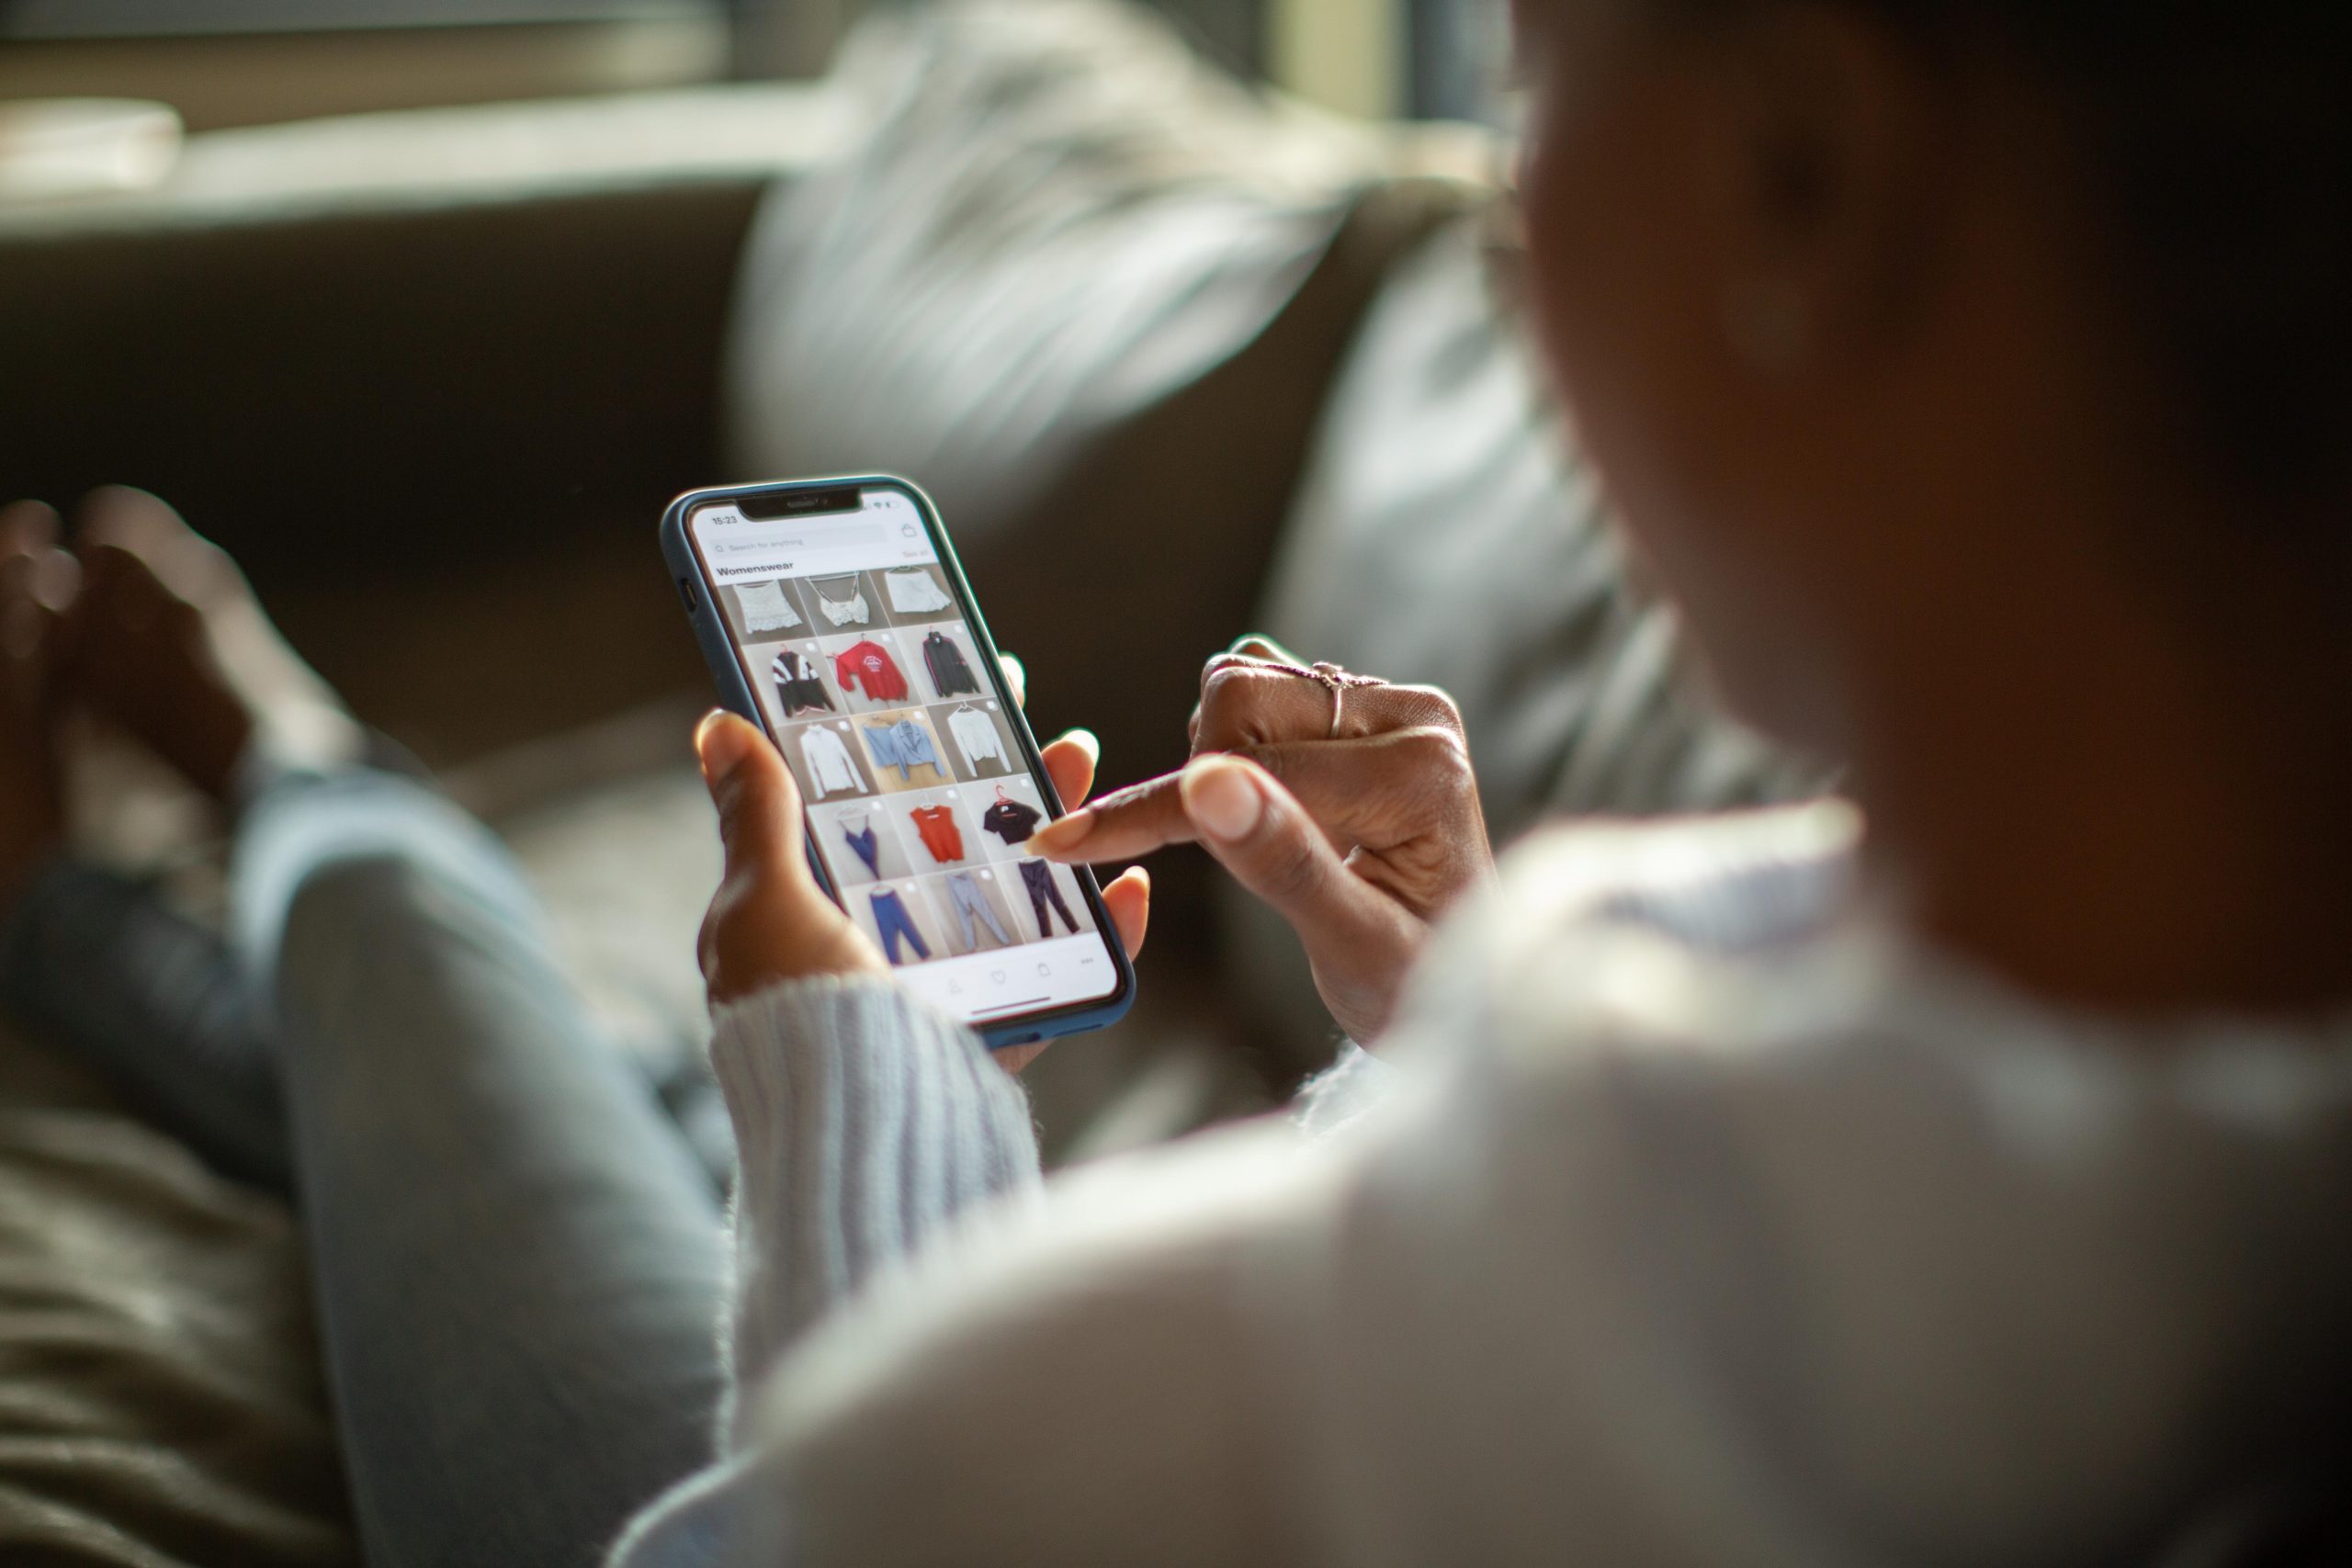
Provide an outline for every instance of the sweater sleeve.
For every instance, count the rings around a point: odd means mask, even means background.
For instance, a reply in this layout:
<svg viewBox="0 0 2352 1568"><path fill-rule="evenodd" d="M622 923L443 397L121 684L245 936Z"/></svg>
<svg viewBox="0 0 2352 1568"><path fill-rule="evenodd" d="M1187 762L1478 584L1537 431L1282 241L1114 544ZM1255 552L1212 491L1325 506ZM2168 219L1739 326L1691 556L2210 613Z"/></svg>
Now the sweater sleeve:
<svg viewBox="0 0 2352 1568"><path fill-rule="evenodd" d="M994 1064L978 1037L886 978L859 976L791 982L718 1010L711 1059L733 1122L741 1161L734 1213L737 1278L730 1348L738 1386L754 1381L786 1345L879 1269L912 1250L926 1234L969 1204L1038 1180L1038 1152L1024 1095L1016 1081Z"/></svg>
<svg viewBox="0 0 2352 1568"><path fill-rule="evenodd" d="M719 1462L673 1487L631 1523L606 1560L616 1568L700 1568L777 1558L745 1540L765 1513L742 1499L754 1476L735 1430L741 1397L797 1337L965 1208L1037 1182L1037 1142L1021 1086L989 1059L980 1038L881 976L842 976L779 985L715 1011L709 1057L736 1134L735 1287L727 1339L727 1393Z"/></svg>
<svg viewBox="0 0 2352 1568"><path fill-rule="evenodd" d="M803 1331L964 1209L1038 1182L1039 1156L1023 1090L991 1061L979 1038L883 976L816 978L782 985L716 1010L710 1057L737 1134L739 1167L733 1217L736 1281L729 1330L730 1374L722 1446L739 1450L735 1414L763 1374ZM775 1561L743 1540L764 1515L742 1505L750 1455L733 1451L655 1502L632 1524L609 1558L616 1568L703 1568L721 1562Z"/></svg>

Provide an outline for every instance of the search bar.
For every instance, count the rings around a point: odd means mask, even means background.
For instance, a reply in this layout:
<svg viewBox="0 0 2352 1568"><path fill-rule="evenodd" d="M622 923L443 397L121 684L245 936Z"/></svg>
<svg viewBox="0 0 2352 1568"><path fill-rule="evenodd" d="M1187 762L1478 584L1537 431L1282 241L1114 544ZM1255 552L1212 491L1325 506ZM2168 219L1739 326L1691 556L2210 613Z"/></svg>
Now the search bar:
<svg viewBox="0 0 2352 1568"><path fill-rule="evenodd" d="M712 547L714 555L763 554L794 549L832 550L880 545L888 541L888 529L879 521L824 525L786 525L772 530L749 527L733 530Z"/></svg>

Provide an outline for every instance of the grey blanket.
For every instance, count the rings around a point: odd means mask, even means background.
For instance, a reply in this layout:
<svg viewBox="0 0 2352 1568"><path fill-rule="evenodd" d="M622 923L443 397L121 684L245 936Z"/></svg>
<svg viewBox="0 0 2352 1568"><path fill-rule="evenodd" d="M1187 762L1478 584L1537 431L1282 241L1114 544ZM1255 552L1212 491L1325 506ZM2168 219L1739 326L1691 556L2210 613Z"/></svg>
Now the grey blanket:
<svg viewBox="0 0 2352 1568"><path fill-rule="evenodd" d="M40 1045L0 1030L0 1559L159 1568L163 1564L330 1565L357 1562L317 1354L297 1225L285 1205L214 1176L175 1142L125 1114L103 1088Z"/></svg>

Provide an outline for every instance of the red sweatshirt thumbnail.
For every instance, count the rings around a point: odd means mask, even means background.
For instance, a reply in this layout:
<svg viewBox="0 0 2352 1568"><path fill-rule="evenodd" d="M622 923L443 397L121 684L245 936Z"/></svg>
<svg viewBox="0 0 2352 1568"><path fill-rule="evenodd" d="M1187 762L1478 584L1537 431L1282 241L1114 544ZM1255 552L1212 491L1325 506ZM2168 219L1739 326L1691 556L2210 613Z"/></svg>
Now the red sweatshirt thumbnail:
<svg viewBox="0 0 2352 1568"><path fill-rule="evenodd" d="M904 697L910 690L906 679L885 649L871 640L861 640L837 656L835 665L837 681L843 690L856 690L862 681L865 696L876 701Z"/></svg>

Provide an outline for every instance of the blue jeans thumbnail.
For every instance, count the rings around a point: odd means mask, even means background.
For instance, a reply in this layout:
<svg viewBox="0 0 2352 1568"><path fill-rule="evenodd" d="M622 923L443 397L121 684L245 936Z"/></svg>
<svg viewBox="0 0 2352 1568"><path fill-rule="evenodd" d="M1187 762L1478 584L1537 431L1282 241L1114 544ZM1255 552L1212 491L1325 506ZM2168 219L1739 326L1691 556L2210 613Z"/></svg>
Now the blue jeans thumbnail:
<svg viewBox="0 0 2352 1568"><path fill-rule="evenodd" d="M900 939L910 944L918 957L927 960L933 955L896 890L875 892L871 897L871 904L886 954L894 965L904 963L899 949Z"/></svg>

